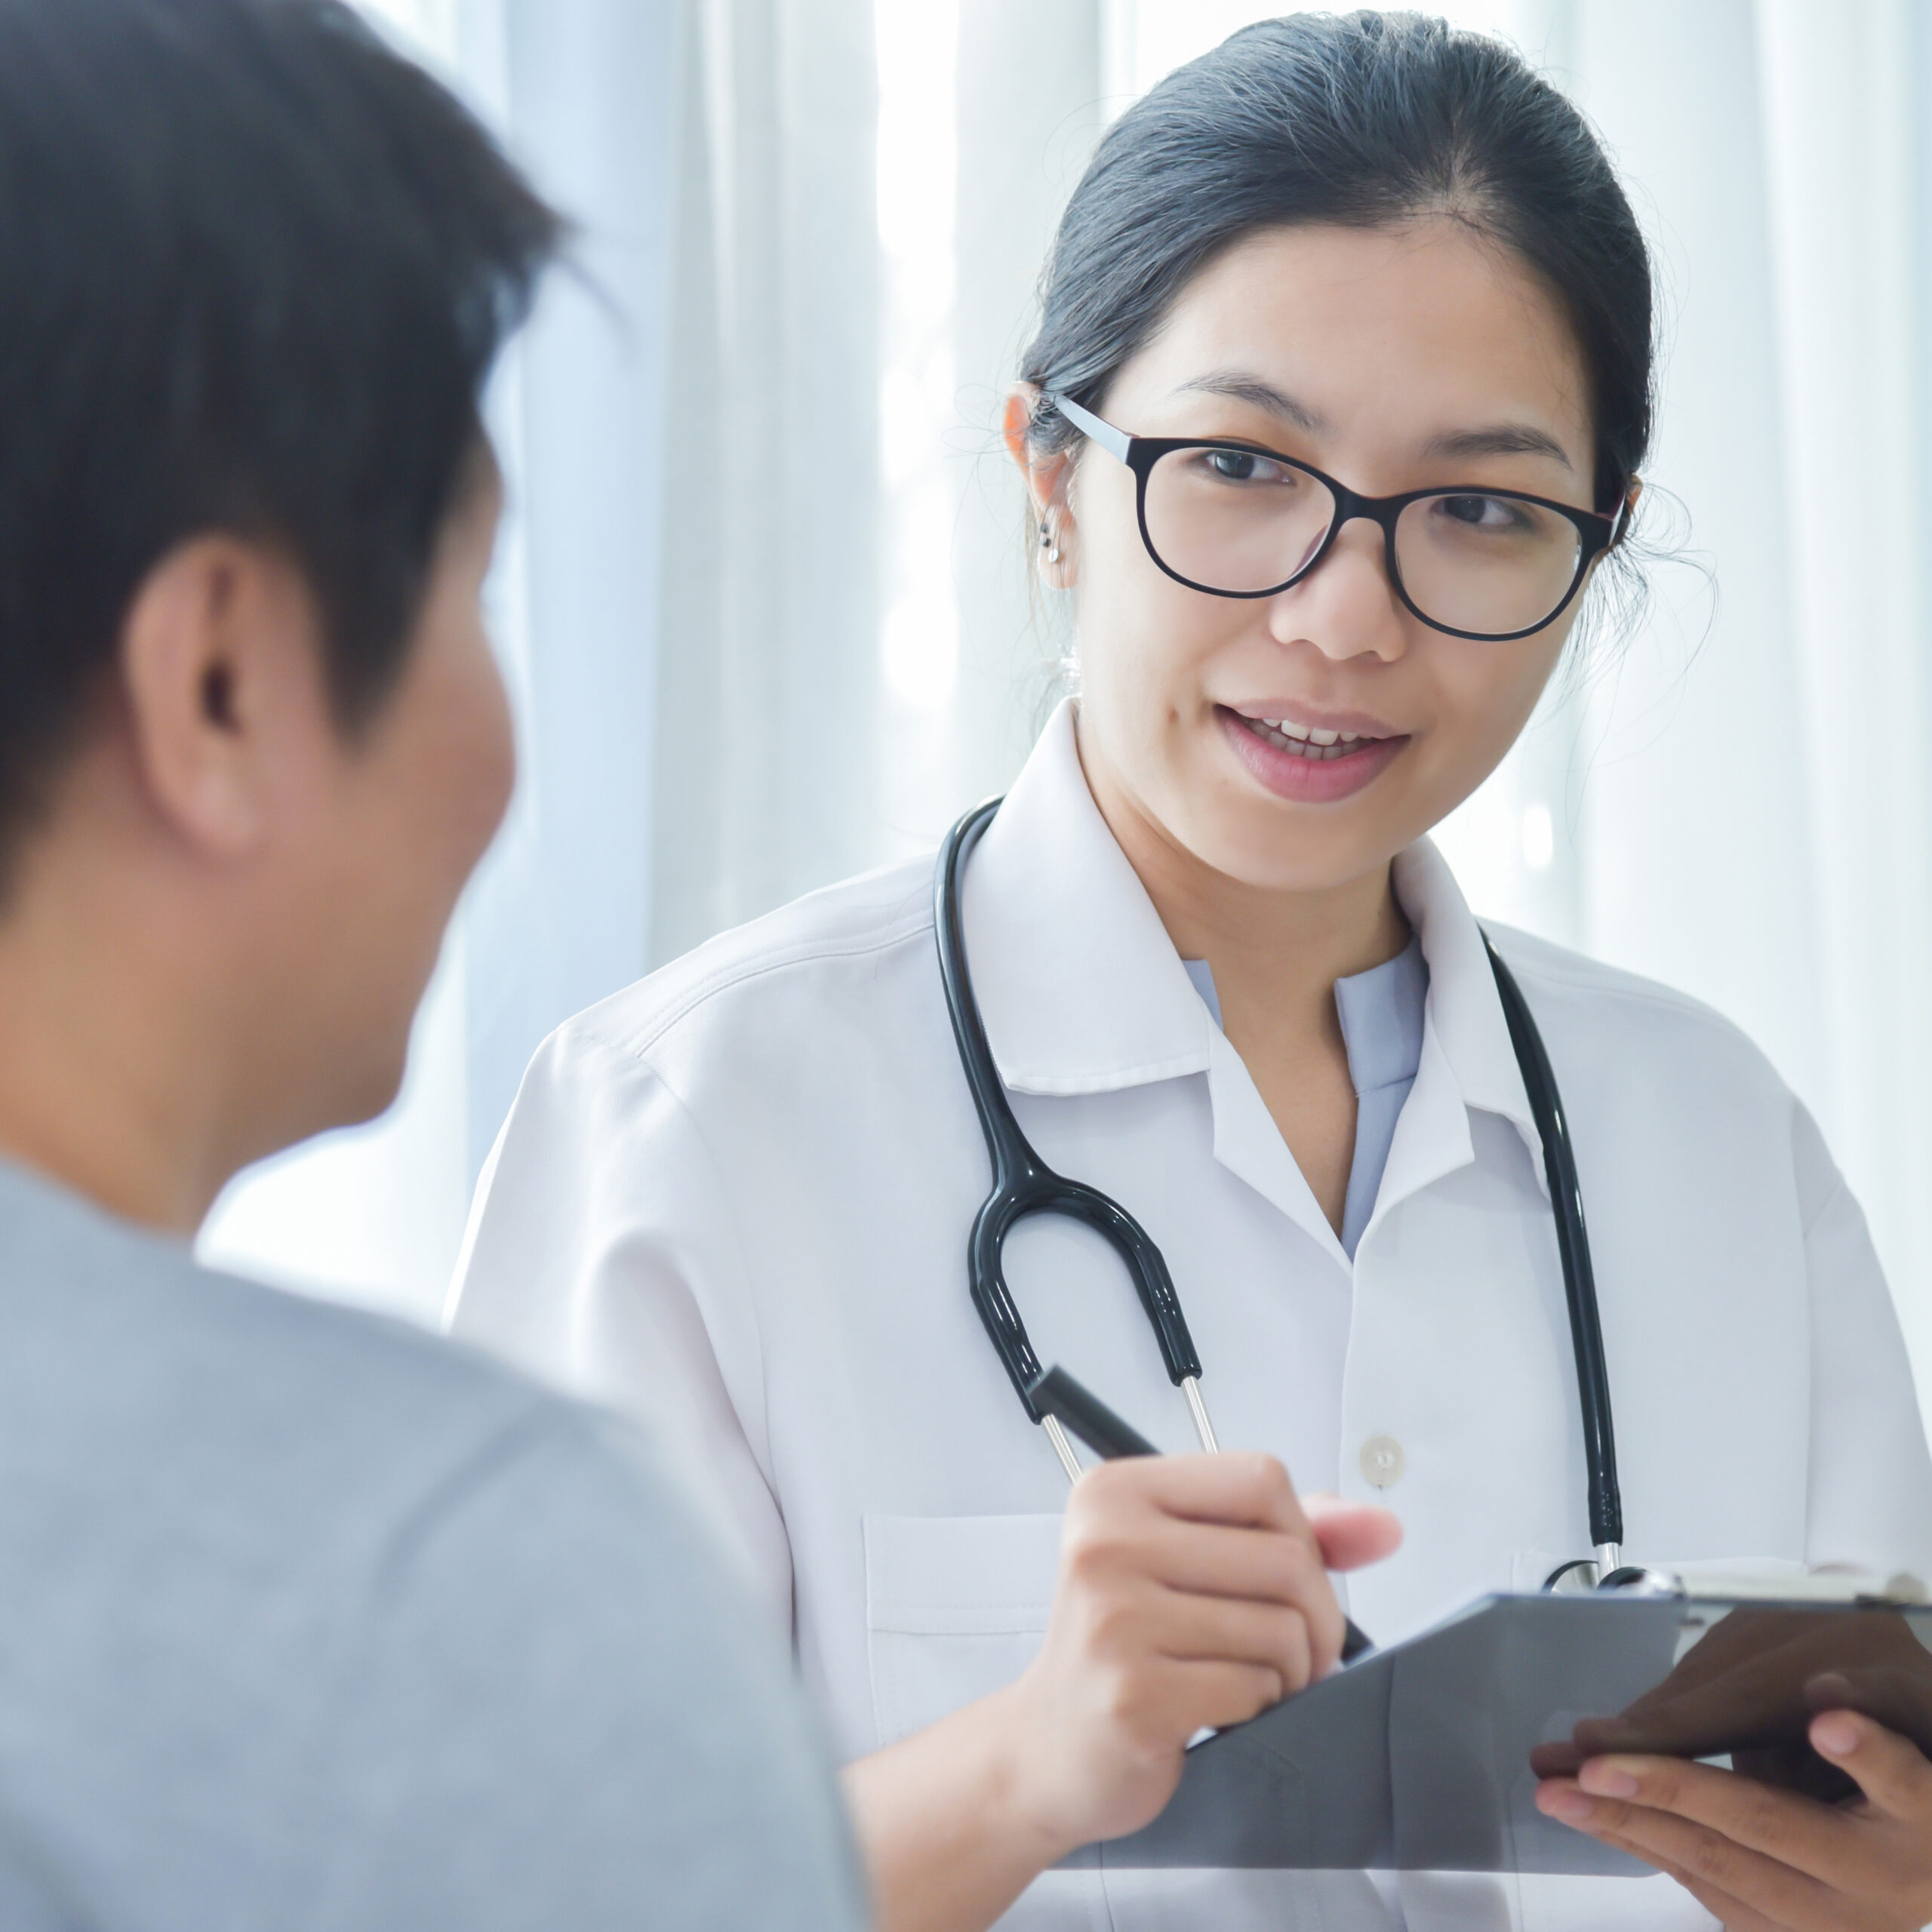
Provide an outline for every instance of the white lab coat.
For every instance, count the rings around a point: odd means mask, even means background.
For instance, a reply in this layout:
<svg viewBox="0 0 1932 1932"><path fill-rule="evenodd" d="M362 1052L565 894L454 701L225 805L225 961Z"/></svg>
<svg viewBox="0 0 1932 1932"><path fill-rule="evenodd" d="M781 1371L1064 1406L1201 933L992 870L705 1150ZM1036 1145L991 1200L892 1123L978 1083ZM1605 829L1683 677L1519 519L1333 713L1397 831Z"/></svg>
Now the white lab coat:
<svg viewBox="0 0 1932 1932"><path fill-rule="evenodd" d="M986 1149L955 1051L936 964L928 861L832 888L712 943L563 1026L537 1055L483 1179L457 1284L457 1330L649 1420L736 1541L846 1754L862 1755L1009 1681L1035 1651L1049 1608L1065 1478L1023 1413L968 1298L965 1236L989 1183ZM1355 1620L1386 1642L1484 1589L1529 1587L1589 1545L1573 1353L1538 1143L1477 926L1444 862L1426 841L1398 858L1395 884L1431 971L1422 1062L1352 1265L1091 800L1062 708L973 859L964 892L968 952L992 1048L1023 1127L1049 1162L1126 1203L1164 1249L1191 1324L1220 1441L1278 1454L1301 1487L1387 1501L1406 1525L1401 1553L1347 1584ZM1861 1217L1807 1114L1746 1038L1694 1001L1520 934L1497 934L1540 1024L1568 1107L1592 1236L1633 1560L1932 1569L1932 1472L1897 1321ZM1010 1915L1014 1927L1702 1927L1712 1922L1668 1881L1089 1871L1049 1873ZM1042 1360L1063 1363L1165 1448L1192 1448L1192 1429L1131 1290L1097 1236L1059 1218L1024 1225L1009 1247L1009 1273ZM1404 1472L1384 1495L1367 1482L1360 1451L1380 1436L1400 1443Z"/></svg>

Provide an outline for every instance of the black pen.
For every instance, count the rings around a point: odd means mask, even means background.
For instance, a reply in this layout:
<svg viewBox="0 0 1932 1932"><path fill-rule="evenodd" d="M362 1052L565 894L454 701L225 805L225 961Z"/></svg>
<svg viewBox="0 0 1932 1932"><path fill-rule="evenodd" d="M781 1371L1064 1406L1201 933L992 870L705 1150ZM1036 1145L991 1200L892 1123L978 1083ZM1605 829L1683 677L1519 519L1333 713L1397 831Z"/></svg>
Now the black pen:
<svg viewBox="0 0 1932 1932"><path fill-rule="evenodd" d="M1028 1395L1042 1413L1053 1417L1103 1460L1158 1454L1156 1447L1063 1369L1056 1366L1048 1368L1028 1386ZM1374 1647L1371 1640L1349 1620L1346 1620L1342 1661L1348 1663Z"/></svg>

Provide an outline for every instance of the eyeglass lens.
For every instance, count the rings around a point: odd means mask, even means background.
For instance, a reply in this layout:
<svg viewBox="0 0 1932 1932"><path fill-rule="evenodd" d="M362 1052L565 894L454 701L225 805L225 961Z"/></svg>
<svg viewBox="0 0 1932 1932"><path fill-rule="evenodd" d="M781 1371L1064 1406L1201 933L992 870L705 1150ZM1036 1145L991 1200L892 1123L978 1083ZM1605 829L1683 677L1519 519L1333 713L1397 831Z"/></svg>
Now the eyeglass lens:
<svg viewBox="0 0 1932 1932"><path fill-rule="evenodd" d="M1192 446L1164 453L1148 472L1145 500L1146 536L1158 559L1178 576L1208 589L1238 593L1268 591L1291 580L1321 547L1337 512L1333 493L1315 476L1253 452ZM1561 514L1518 497L1462 491L1422 497L1405 506L1396 520L1394 552L1402 587L1417 611L1449 629L1500 635L1532 629L1553 617L1571 591L1583 542L1577 526Z"/></svg>

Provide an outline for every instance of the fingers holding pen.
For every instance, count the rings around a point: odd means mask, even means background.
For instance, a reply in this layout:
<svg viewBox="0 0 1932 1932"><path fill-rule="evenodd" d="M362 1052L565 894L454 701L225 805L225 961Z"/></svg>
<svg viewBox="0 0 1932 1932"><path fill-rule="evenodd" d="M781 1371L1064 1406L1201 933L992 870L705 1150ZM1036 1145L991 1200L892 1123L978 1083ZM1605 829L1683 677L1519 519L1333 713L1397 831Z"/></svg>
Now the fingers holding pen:
<svg viewBox="0 0 1932 1932"><path fill-rule="evenodd" d="M1075 1500L1128 1495L1180 1521L1274 1530L1291 1534L1312 1534L1309 1521L1285 1469L1278 1459L1260 1452L1223 1451L1214 1454L1195 1454L1118 1458L1088 1469L1074 1492Z"/></svg>
<svg viewBox="0 0 1932 1932"><path fill-rule="evenodd" d="M1171 1654L1255 1658L1284 1668L1283 1695L1331 1671L1340 1657L1346 1625L1329 1577L1324 1544L1278 1461L1263 1455L1227 1454L1124 1460L1089 1471L1069 1504L1066 1557L1070 1575L1101 1589L1115 1580L1139 1578L1159 1586L1174 1600L1168 1611L1177 1632L1204 1620L1219 1634L1206 1642L1256 1641L1258 1650L1199 1650L1190 1635ZM1370 1555L1380 1555L1395 1539L1380 1522L1357 1522L1355 1516L1386 1519L1381 1511L1354 1512L1332 1505L1349 1518L1347 1530ZM1200 1606L1248 1605L1250 1614L1206 1614Z"/></svg>
<svg viewBox="0 0 1932 1932"><path fill-rule="evenodd" d="M1349 1570L1380 1560L1394 1552L1402 1540L1399 1521L1386 1509L1318 1494L1299 1496L1284 1466L1277 1458L1257 1451L1118 1459L1090 1469L1074 1493L1075 1511L1083 1491L1091 1500L1127 1493L1178 1521L1274 1531L1312 1541L1330 1570Z"/></svg>
<svg viewBox="0 0 1932 1932"><path fill-rule="evenodd" d="M1404 1534L1399 1518L1387 1509L1376 1505L1349 1502L1332 1496L1311 1494L1300 1499L1327 1568L1332 1572L1346 1572L1383 1561L1400 1547Z"/></svg>
<svg viewBox="0 0 1932 1932"><path fill-rule="evenodd" d="M1023 1677L1001 1696L1017 1746L1011 1754L1011 1775L1023 1810L1068 1846L1137 1829L1157 1814L1179 1780L1186 1743L1198 1730L1243 1721L1334 1668L1346 1626L1325 1565L1329 1540L1346 1560L1367 1561L1393 1544L1395 1534L1381 1513L1334 1504L1305 1511L1280 1463L1260 1454L1124 1457L1087 1470L1072 1491L1063 1531L1060 1583L1041 1650Z"/></svg>

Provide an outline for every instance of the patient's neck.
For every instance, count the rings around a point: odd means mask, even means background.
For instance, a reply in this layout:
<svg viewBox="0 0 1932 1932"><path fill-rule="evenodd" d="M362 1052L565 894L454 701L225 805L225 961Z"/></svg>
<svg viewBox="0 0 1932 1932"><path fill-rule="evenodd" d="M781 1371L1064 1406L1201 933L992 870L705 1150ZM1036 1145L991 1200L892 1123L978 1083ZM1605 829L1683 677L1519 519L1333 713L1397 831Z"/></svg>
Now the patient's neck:
<svg viewBox="0 0 1932 1932"><path fill-rule="evenodd" d="M211 961L214 949L171 879L112 861L97 842L60 824L35 832L16 854L0 909L0 1155L36 1170L128 1220L190 1236L229 1175L257 1150L248 1147L235 1060L247 1052L247 1027Z"/></svg>

